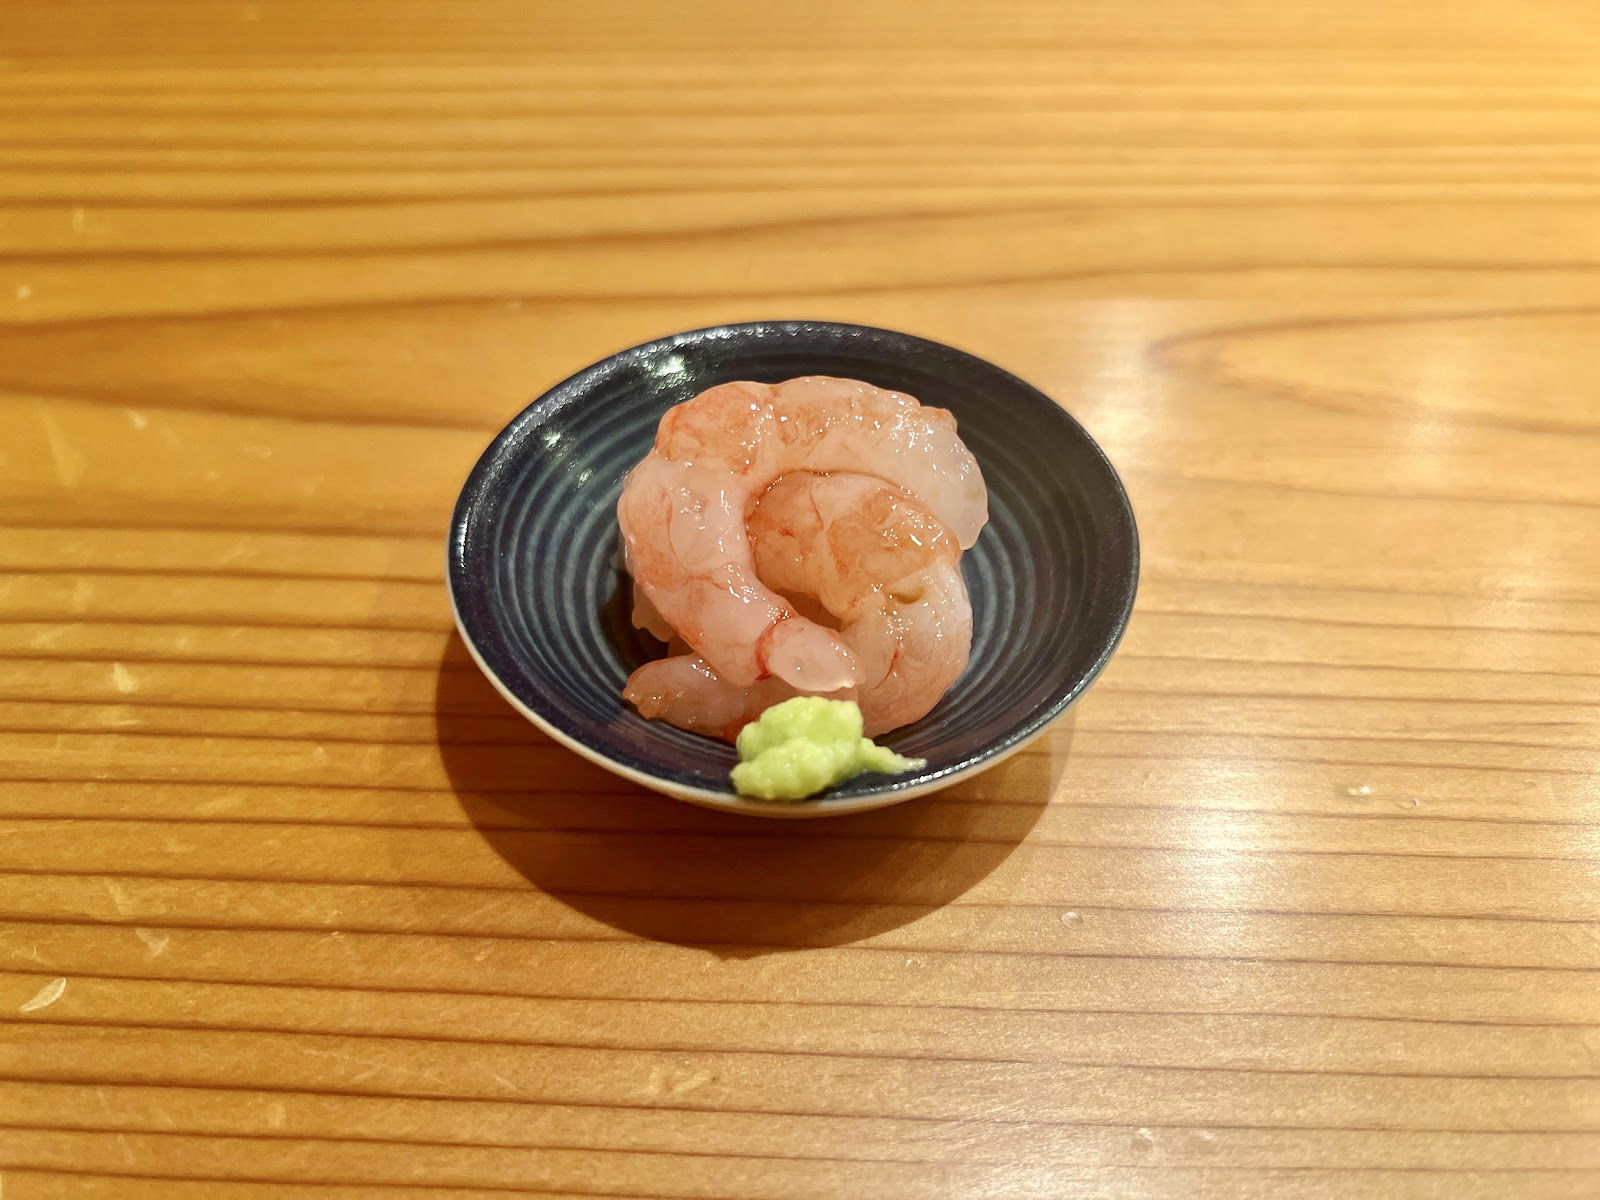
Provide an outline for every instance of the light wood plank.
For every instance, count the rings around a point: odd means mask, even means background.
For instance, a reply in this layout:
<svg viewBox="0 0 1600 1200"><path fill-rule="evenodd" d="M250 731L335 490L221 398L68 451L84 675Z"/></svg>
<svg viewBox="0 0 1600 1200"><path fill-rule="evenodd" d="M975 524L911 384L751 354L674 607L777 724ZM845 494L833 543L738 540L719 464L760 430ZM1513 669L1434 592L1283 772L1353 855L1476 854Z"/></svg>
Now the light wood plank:
<svg viewBox="0 0 1600 1200"><path fill-rule="evenodd" d="M679 1200L1424 1198L1566 1200L1600 1192L1600 399L1590 369L1600 326L1600 101L1592 4L1179 1L761 5L300 0L199 7L176 0L12 0L0 55L0 1189L8 1200L635 1196ZM552 745L502 704L451 635L441 538L457 486L491 434L542 388L616 348L679 328L792 313L907 328L975 350L1045 387L1105 445L1133 494L1145 547L1140 606L1116 662L1069 718L1021 756L936 798L858 818L778 828L648 797Z"/></svg>

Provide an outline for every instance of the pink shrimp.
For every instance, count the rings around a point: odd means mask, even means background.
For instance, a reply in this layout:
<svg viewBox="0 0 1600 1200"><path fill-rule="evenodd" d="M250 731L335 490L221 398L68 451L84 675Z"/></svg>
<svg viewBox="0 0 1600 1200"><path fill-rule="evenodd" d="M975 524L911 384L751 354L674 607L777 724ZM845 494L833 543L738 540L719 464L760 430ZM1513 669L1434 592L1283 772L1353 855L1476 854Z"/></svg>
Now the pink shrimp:
<svg viewBox="0 0 1600 1200"><path fill-rule="evenodd" d="M828 476L799 472L780 477L752 509L748 525L757 574L769 587L802 603L807 599L839 622L839 636L860 664L858 686L833 696L858 700L870 736L916 721L931 710L966 665L972 633L971 609L958 565L959 547L940 521L914 497L873 479L848 474ZM624 694L644 714L699 732L731 739L741 726L773 703L809 691L776 678L743 685L721 678L702 655L681 654L644 665L632 674Z"/></svg>
<svg viewBox="0 0 1600 1200"><path fill-rule="evenodd" d="M632 673L624 689L624 697L646 718L659 719L688 730L733 742L741 728L770 706L801 693L791 685L775 677L742 686L722 681L699 654L675 654L645 664ZM856 689L850 688L828 692L831 699L857 699Z"/></svg>
<svg viewBox="0 0 1600 1200"><path fill-rule="evenodd" d="M635 581L665 625L673 629L726 681L743 687L774 675L800 691L836 693L855 684L861 669L855 654L834 632L805 617L760 579L744 521L751 503L779 476L792 471L849 472L873 476L921 497L964 547L971 545L987 519L987 496L978 466L955 432L954 418L943 409L925 408L910 397L851 380L807 376L774 386L750 382L724 383L672 409L662 418L652 450L627 478L617 509Z"/></svg>
<svg viewBox="0 0 1600 1200"><path fill-rule="evenodd" d="M631 617L632 624L662 642L669 643L679 640L676 632L655 608L636 579L633 579L631 592L632 596ZM623 545L622 566L631 579L635 573L631 557Z"/></svg>

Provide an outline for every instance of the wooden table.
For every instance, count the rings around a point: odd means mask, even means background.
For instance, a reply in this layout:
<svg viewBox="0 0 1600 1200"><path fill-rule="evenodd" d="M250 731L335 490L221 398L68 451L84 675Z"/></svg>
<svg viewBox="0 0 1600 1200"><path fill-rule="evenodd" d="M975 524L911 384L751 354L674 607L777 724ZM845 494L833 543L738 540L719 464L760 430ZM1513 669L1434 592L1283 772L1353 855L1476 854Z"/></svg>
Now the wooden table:
<svg viewBox="0 0 1600 1200"><path fill-rule="evenodd" d="M1588 0L1123 0L810 4L597 2L9 0L0 72L0 520L0 770L0 1182L5 1200L600 1196L770 1200L1057 1197L1595 1197L1600 1186L1600 145L1599 10ZM439 571L452 496L489 435L545 385L617 347L679 328L754 316L818 316L897 326L973 348L1056 394L1107 447L1132 489L1146 546L1140 608L1112 670L1038 750L939 797L870 816L795 827L722 818L632 790L549 744L497 700L453 638Z"/></svg>

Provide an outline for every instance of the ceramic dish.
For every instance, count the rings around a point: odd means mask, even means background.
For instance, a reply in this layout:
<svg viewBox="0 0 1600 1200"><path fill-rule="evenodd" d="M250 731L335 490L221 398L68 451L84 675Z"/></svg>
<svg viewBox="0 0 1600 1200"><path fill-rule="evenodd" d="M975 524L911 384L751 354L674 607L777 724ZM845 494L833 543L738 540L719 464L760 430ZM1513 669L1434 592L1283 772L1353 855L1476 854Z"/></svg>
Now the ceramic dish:
<svg viewBox="0 0 1600 1200"><path fill-rule="evenodd" d="M1132 610L1139 565L1136 528L1126 493L1105 455L1076 421L1042 392L984 360L936 342L881 329L825 322L777 321L720 326L673 335L614 354L557 385L526 408L494 439L464 484L448 540L448 584L460 632L478 663L509 702L561 744L624 778L690 803L771 817L810 817L879 808L946 786L994 764L1038 735L1089 685L1111 656ZM618 568L615 506L624 474L647 452L663 411L716 384L739 379L774 382L811 373L857 378L951 410L989 485L991 521L962 562L974 607L971 665L924 720L879 739L904 754L928 759L925 770L898 776L863 775L808 802L768 803L737 796L727 780L736 756L727 745L637 716L620 698L631 669L661 652L659 644L630 626L627 581Z"/></svg>

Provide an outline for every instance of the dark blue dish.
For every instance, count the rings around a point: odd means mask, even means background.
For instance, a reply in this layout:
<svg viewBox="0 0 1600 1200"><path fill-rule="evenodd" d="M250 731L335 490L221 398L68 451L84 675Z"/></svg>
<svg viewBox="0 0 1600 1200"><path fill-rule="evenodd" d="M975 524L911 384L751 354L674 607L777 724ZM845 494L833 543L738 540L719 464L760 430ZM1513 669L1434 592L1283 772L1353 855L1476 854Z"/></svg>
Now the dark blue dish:
<svg viewBox="0 0 1600 1200"><path fill-rule="evenodd" d="M1076 699L1107 663L1130 617L1138 574L1137 532L1126 492L1102 451L1074 419L1042 392L982 359L933 341L881 329L828 322L776 321L721 326L673 335L617 353L565 380L532 403L495 438L468 478L453 515L447 577L460 631L482 667L508 700L558 740L624 777L693 803L776 816L824 815L886 805L949 784L1019 749ZM856 378L951 410L989 485L991 521L963 561L975 613L970 667L928 717L883 739L901 753L929 760L924 771L898 776L864 775L811 801L780 805L740 798L729 787L732 747L637 716L620 698L623 683L635 665L662 652L658 643L630 627L627 582L617 565L615 505L624 474L648 451L663 411L717 384L742 378L771 383L810 374Z"/></svg>

